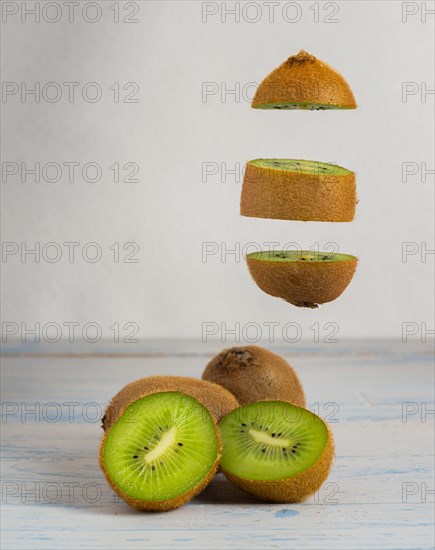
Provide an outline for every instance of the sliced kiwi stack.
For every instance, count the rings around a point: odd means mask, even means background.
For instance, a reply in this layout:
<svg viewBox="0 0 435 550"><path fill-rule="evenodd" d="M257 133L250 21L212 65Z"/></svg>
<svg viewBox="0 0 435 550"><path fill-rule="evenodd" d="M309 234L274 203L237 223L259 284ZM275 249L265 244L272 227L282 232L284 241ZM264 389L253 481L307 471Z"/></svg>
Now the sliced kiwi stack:
<svg viewBox="0 0 435 550"><path fill-rule="evenodd" d="M255 159L247 163L241 194L240 213L244 216L275 219L306 221L341 222L348 222L354 220L356 203L356 192L355 173L340 166L316 161L297 159Z"/></svg>
<svg viewBox="0 0 435 550"><path fill-rule="evenodd" d="M317 308L321 304L335 300L346 288L350 282L356 269L357 257L346 254L306 251L290 251L261 251L247 255L247 263L251 276L260 289L272 296L281 298L289 303L299 307Z"/></svg>
<svg viewBox="0 0 435 550"><path fill-rule="evenodd" d="M300 406L305 406L306 402L302 386L296 373L284 358L264 348L257 346L242 346L223 350L212 359L206 367L202 376L206 380L219 384L235 395L240 404L250 403L265 400L284 400L292 402Z"/></svg>
<svg viewBox="0 0 435 550"><path fill-rule="evenodd" d="M334 444L332 434L323 420L308 410L284 401L264 401L241 406L224 417L219 424L223 445L221 468L227 478L237 486L266 501L289 503L298 502L319 489L328 475L334 455Z"/></svg>
<svg viewBox="0 0 435 550"><path fill-rule="evenodd" d="M106 433L100 446L100 465L109 483L119 496L132 506L140 510L157 511L171 510L187 502L202 490L208 483L216 472L221 454L221 443L218 429L213 417L203 405L193 398L180 392L162 392L149 395L131 403Z"/></svg>
<svg viewBox="0 0 435 550"><path fill-rule="evenodd" d="M252 107L256 109L268 109L289 110L294 109L317 110L346 109L356 109L356 103L352 92L347 82L335 69L302 50L298 54L290 57L262 81L257 90L252 102Z"/></svg>

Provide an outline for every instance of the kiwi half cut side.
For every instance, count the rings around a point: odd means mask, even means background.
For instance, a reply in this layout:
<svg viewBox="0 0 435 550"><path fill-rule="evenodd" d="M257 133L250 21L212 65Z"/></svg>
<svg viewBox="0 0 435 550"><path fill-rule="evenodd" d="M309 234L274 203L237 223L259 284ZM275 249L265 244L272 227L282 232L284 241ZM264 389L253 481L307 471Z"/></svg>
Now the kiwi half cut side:
<svg viewBox="0 0 435 550"><path fill-rule="evenodd" d="M246 260L251 276L260 289L272 296L281 298L289 303L299 307L317 308L321 304L332 301L339 297L349 284L356 269L357 257L346 254L306 251L261 251L248 254Z"/></svg>
<svg viewBox="0 0 435 550"><path fill-rule="evenodd" d="M252 217L288 220L334 222L349 222L354 219L356 204L356 183L355 173L340 166L316 161L297 159L257 159L247 162L241 196L240 211L241 215Z"/></svg>
<svg viewBox="0 0 435 550"><path fill-rule="evenodd" d="M187 502L202 490L208 483L216 472L221 454L220 436L214 419L205 407L193 398L180 392L161 392L144 397L130 404L114 424L105 434L100 447L100 465L109 483L119 496L132 506L138 509L151 511L165 511L173 509Z"/></svg>
<svg viewBox="0 0 435 550"><path fill-rule="evenodd" d="M334 454L334 445L332 433L324 421L310 411L285 401L263 401L242 406L225 416L219 424L223 445L221 468L228 479L239 487L264 500L285 503L298 502L319 489L328 476Z"/></svg>
<svg viewBox="0 0 435 550"><path fill-rule="evenodd" d="M345 79L331 67L302 49L298 54L290 57L262 81L257 90L252 102L252 107L258 109L268 109L289 110L293 109L316 110L347 109L355 109L357 105L351 89Z"/></svg>

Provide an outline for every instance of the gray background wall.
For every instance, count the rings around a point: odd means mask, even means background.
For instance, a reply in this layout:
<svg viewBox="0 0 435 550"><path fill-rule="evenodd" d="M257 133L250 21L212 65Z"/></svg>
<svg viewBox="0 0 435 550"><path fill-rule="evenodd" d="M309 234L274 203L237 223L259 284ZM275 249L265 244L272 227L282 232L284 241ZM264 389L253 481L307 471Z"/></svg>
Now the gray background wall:
<svg viewBox="0 0 435 550"><path fill-rule="evenodd" d="M216 339L238 322L240 335L268 337L269 322L277 322L275 336L280 336L286 323L295 323L287 336L313 339L317 321L321 340L338 326L340 337L402 337L403 322L414 323L417 339L425 329L433 329L433 256L423 251L433 249L433 173L422 177L423 162L432 171L434 94L424 92L434 88L433 15L425 14L422 4L414 2L341 2L317 3L313 2L277 3L273 23L269 22L270 3L154 2L119 3L120 23L114 23L113 2L96 2L83 13L81 5L69 23L67 7L61 3L41 11L40 23L22 12L21 3L5 2L2 27L3 117L2 169L3 322L32 325L54 323L62 327L62 338L69 337L64 322L98 323L103 337L113 338L115 323L119 323L121 339L137 328L138 337L202 337L205 322ZM348 224L326 224L252 219L239 217L240 178L222 172L250 159L270 156L333 161L357 172L359 204L356 222ZM361 259L356 276L341 298L315 311L296 309L261 292L251 280L242 257L220 253L251 243L272 242L283 244L294 242L305 248L330 242ZM338 69L350 83L360 108L352 112L259 112L250 108L247 94L277 65L303 48ZM21 162L28 168L41 163L41 182L28 174L21 183ZM30 95L20 98L20 88L31 89L37 81L41 85L40 102ZM40 262L30 255L20 258L23 247L32 248L40 242ZM93 183L95 164L82 177L82 169L87 163L98 163L101 179ZM79 162L71 182L64 162ZM239 22L224 9L239 6ZM78 242L70 262L66 242ZM120 163L120 183L114 182L114 163ZM97 243L102 258L92 263L96 248L85 243ZM66 82L77 82L70 102ZM205 177L204 166L218 168L218 173ZM137 166L136 181L122 181ZM102 98L93 102L96 87L87 83L96 82ZM116 260L114 243L120 243L120 260ZM58 182L55 167L54 162L63 168ZM138 263L125 263L129 252ZM406 169L417 173L403 177L404 162ZM129 13L136 23L122 22ZM403 247L414 253L403 259ZM240 94L224 93L239 86ZM204 257L203 248L217 252ZM217 93L203 96L205 87ZM116 83L121 93L115 101Z"/></svg>

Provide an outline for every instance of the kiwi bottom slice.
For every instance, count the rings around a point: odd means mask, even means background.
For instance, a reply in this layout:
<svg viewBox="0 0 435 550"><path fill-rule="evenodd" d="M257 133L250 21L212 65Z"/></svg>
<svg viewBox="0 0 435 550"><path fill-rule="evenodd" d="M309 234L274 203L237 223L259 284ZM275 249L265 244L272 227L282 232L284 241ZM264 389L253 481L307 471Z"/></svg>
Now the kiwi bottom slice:
<svg viewBox="0 0 435 550"><path fill-rule="evenodd" d="M241 488L265 500L276 502L296 502L318 490L328 475L334 452L333 437L327 426L320 417L305 409L284 401L264 401L245 405L226 415L219 424L223 443L223 453L221 461L221 467L226 476Z"/></svg>
<svg viewBox="0 0 435 550"><path fill-rule="evenodd" d="M261 290L272 296L279 297L292 304L299 307L317 308L321 304L332 301L342 294L351 281L357 265L357 257L345 254L305 251L262 251L248 254L246 258L249 271L252 277Z"/></svg>
<svg viewBox="0 0 435 550"><path fill-rule="evenodd" d="M189 500L204 487L216 471L220 455L220 440L215 422L206 408L193 398L179 392L160 392L140 399L132 403L112 427L106 433L100 449L100 464L110 484L121 497L134 507L146 510L167 510L175 508Z"/></svg>

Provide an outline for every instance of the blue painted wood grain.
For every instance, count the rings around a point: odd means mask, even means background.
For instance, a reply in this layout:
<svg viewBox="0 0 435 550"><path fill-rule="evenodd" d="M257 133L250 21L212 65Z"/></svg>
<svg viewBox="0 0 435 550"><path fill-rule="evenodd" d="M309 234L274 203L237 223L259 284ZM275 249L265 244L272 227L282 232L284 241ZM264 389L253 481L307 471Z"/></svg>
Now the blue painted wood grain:
<svg viewBox="0 0 435 550"><path fill-rule="evenodd" d="M309 407L330 422L336 438L336 459L330 477L316 495L297 505L261 503L236 488L218 474L208 488L187 506L166 514L146 514L134 511L116 497L108 486L97 465L97 451L101 432L99 416L110 397L129 381L150 374L178 374L199 376L209 358L224 346L216 344L206 346L182 341L144 345L137 355L112 356L113 346L106 345L91 356L85 348L71 358L69 348L56 348L55 355L41 356L34 347L31 354L15 349L2 358L2 549L116 548L245 549L283 548L322 549L433 549L434 487L433 477L434 389L432 345L379 342L361 342L337 346L281 345L270 346L273 351L284 354L300 375L306 390Z"/></svg>

